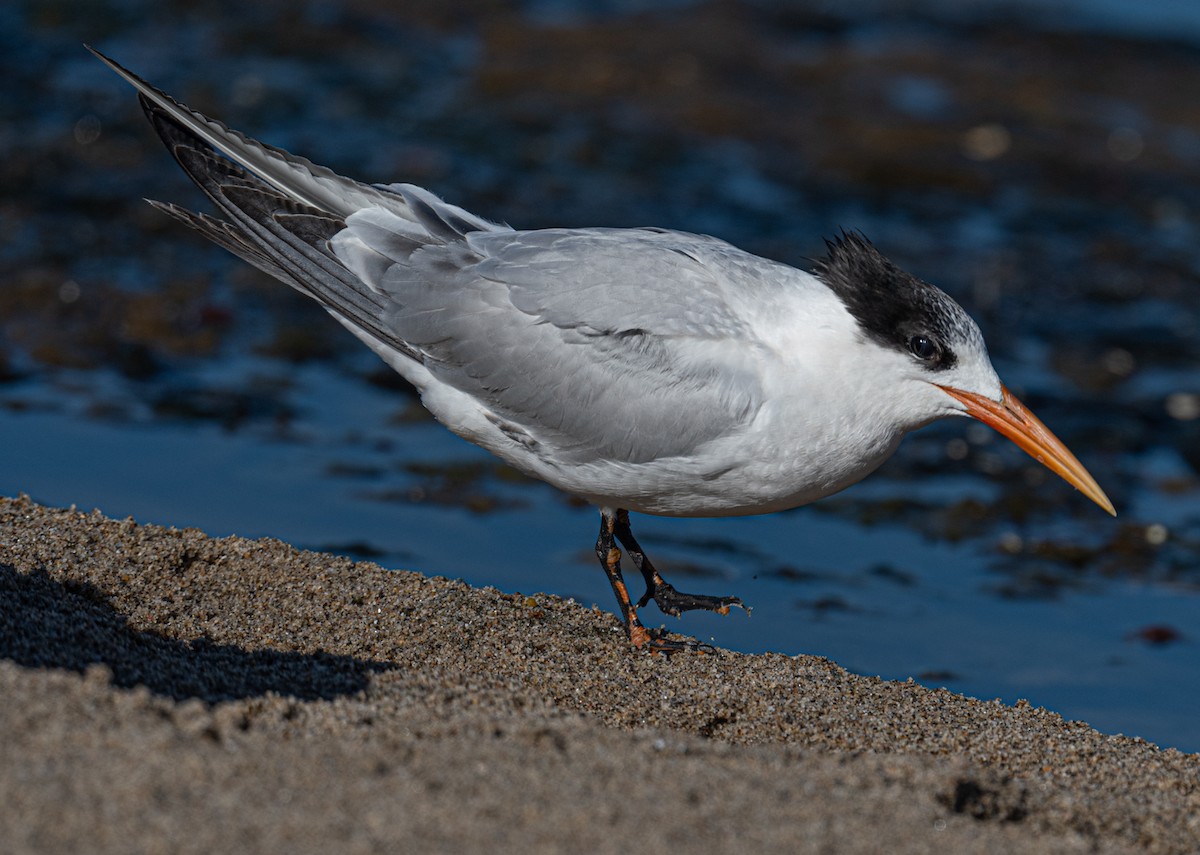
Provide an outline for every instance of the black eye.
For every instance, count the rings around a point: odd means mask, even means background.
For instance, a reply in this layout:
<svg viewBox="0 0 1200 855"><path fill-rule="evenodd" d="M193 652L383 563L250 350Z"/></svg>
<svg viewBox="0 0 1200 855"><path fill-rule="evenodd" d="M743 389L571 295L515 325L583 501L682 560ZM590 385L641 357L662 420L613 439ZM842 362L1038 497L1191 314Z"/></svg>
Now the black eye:
<svg viewBox="0 0 1200 855"><path fill-rule="evenodd" d="M919 359L926 361L931 361L937 359L941 352L941 349L933 340L926 336L916 335L910 338L908 343L910 351Z"/></svg>

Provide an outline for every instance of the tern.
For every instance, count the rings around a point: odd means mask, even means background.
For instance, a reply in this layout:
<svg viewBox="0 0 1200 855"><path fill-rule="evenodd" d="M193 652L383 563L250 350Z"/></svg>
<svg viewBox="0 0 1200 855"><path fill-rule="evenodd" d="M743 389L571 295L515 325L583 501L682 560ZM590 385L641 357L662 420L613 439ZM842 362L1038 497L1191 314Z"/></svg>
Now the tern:
<svg viewBox="0 0 1200 855"><path fill-rule="evenodd" d="M739 597L684 594L665 581L632 533L628 511L680 517L748 515L792 509L837 492L868 476L894 452L904 435L942 417L971 416L994 428L1111 514L1114 506L1078 459L1000 382L978 326L949 295L899 268L856 231L827 242L828 254L810 273L748 253L716 238L659 228L557 228L518 230L483 219L412 184L364 184L257 141L189 108L89 47L100 60L137 89L144 113L180 166L219 210L221 219L158 201L150 203L273 277L313 299L417 389L424 405L444 426L520 471L598 506L602 522L595 550L619 604L621 620L633 646L666 652L686 646L644 626L637 610L652 600L667 615L697 609L728 613ZM624 582L619 541L646 582L646 593L635 603Z"/></svg>

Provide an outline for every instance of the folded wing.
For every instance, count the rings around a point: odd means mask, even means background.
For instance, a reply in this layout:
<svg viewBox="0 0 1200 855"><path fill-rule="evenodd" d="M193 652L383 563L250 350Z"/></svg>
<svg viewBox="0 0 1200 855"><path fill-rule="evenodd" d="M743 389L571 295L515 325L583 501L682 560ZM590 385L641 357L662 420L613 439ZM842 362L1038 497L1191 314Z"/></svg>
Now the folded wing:
<svg viewBox="0 0 1200 855"><path fill-rule="evenodd" d="M251 139L179 103L105 57L96 55L138 89L144 110L174 158L219 210L223 220L164 203L152 203L263 271L310 296L427 393L431 384L444 384L464 394L513 442L513 449L489 447L507 458L518 449L533 450L547 463L612 462L634 464L691 453L697 446L738 431L750 422L761 403L752 335L723 298L721 258L729 246L713 239L659 230L549 230L520 232L486 221L413 185L368 186ZM447 396L425 395L435 415L453 429L462 419L434 404Z"/></svg>

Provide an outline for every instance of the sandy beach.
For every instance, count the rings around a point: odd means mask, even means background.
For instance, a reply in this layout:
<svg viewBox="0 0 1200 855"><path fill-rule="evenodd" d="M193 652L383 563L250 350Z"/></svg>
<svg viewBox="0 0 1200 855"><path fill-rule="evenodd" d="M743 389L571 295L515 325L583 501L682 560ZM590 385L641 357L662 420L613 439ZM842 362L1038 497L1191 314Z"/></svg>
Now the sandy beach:
<svg viewBox="0 0 1200 855"><path fill-rule="evenodd" d="M222 538L43 507L21 498L0 500L0 729L0 849L6 852L655 851L1121 852L1193 852L1200 848L1200 757L1100 732L1037 707L976 700L940 690L852 675L823 658L724 652L663 657L629 649L611 612L534 593L512 594L295 549L278 541Z"/></svg>

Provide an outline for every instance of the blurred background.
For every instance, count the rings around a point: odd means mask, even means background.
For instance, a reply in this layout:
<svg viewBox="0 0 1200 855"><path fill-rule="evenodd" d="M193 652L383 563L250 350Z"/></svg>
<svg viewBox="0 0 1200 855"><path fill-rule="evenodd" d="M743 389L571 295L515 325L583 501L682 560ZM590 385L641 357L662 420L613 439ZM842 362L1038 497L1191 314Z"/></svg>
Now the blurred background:
<svg viewBox="0 0 1200 855"><path fill-rule="evenodd" d="M151 209L142 196L206 207L142 119L132 91L81 49L86 40L180 99L254 136L365 181L413 181L477 213L518 226L656 225L713 234L758 253L803 267L841 227L860 229L898 263L952 293L979 319L1001 376L1076 452L1118 505L1115 521L979 424L943 423L914 434L872 479L818 505L772 516L714 521L635 518L640 539L680 589L742 596L754 615L663 617L649 606L645 619L737 650L821 654L854 671L1046 706L1072 719L1191 751L1200 750L1200 292L1200 5L1139 0L789 2L348 0L16 2L0 5L0 492L222 535L264 536L510 591L552 592L612 611L611 593L594 557L595 511L521 476L434 424L407 388L317 307Z"/></svg>

